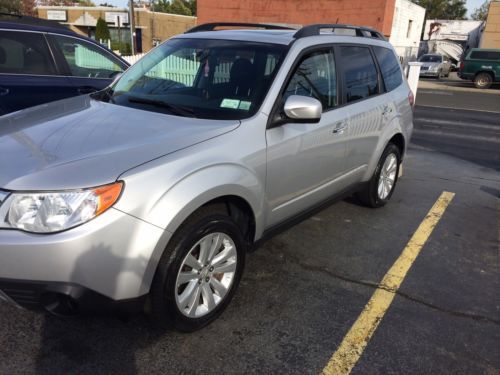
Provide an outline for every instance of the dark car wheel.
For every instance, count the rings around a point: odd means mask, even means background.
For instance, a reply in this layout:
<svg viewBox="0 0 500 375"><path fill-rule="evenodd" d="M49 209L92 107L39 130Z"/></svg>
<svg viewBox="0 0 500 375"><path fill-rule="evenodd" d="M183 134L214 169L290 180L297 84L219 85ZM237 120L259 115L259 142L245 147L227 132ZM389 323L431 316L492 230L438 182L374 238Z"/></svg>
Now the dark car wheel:
<svg viewBox="0 0 500 375"><path fill-rule="evenodd" d="M474 79L474 84L476 88L482 89L486 89L490 88L493 82L493 77L488 73L484 73L484 72L476 75Z"/></svg>
<svg viewBox="0 0 500 375"><path fill-rule="evenodd" d="M243 237L239 228L227 213L223 205L203 207L193 214L179 229L170 241L161 259L156 272L151 290L151 313L155 321L165 328L173 328L186 332L191 332L201 328L215 320L229 304L238 286L244 266L245 258L245 251Z"/></svg>
<svg viewBox="0 0 500 375"><path fill-rule="evenodd" d="M373 208L384 206L390 199L394 191L397 181L401 156L399 148L390 142L384 150L373 175L370 180L361 191L357 193L358 199L364 204Z"/></svg>

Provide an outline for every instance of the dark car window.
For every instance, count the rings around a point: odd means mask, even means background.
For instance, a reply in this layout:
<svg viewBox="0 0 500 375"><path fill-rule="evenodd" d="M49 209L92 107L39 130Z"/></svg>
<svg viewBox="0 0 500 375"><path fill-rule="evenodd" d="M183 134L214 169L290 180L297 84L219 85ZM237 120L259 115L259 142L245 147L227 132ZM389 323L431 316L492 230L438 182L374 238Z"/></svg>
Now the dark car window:
<svg viewBox="0 0 500 375"><path fill-rule="evenodd" d="M333 55L331 51L318 51L304 57L294 73L284 93L284 100L292 95L299 95L313 97L319 100L322 104L324 109L328 109L337 105L337 93L336 76Z"/></svg>
<svg viewBox="0 0 500 375"><path fill-rule="evenodd" d="M391 91L400 86L402 82L402 75L399 63L393 51L387 48L381 47L374 47L375 54L379 64L384 82L387 91Z"/></svg>
<svg viewBox="0 0 500 375"><path fill-rule="evenodd" d="M42 34L29 32L2 31L0 34L0 73L15 74L48 75L54 74L55 72L48 46Z"/></svg>
<svg viewBox="0 0 500 375"><path fill-rule="evenodd" d="M424 62L441 63L442 61L442 57L438 55L424 55L419 59L420 62Z"/></svg>
<svg viewBox="0 0 500 375"><path fill-rule="evenodd" d="M491 60L495 60L500 61L500 51L472 51L470 55L470 59Z"/></svg>
<svg viewBox="0 0 500 375"><path fill-rule="evenodd" d="M77 77L104 78L108 79L124 70L121 62L92 44L76 38L61 36L53 36L55 41L66 61L72 75Z"/></svg>
<svg viewBox="0 0 500 375"><path fill-rule="evenodd" d="M347 93L347 102L350 102L366 98L370 96L378 94L379 90L378 81L378 75L375 63L370 52L369 48L365 47L349 46L341 46L341 62L344 72L344 80Z"/></svg>

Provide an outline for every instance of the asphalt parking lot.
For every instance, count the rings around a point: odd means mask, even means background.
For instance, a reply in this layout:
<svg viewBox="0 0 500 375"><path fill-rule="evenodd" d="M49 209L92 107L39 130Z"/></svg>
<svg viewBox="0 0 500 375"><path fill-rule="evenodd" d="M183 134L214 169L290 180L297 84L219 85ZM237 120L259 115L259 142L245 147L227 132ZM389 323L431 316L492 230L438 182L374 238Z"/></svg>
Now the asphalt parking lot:
<svg viewBox="0 0 500 375"><path fill-rule="evenodd" d="M91 317L62 320L54 317L20 310L0 303L0 374L34 373L38 374L75 373L186 373L255 373L318 374L324 369L374 294L385 275L401 254L433 205L443 192L455 193L403 280L392 301L355 364L352 374L500 374L500 229L500 88L479 92L462 82L451 79L443 82L422 80L417 97L414 138L405 160L404 173L389 204L385 208L374 210L359 206L353 198L340 201L270 240L249 256L240 288L233 302L219 320L201 331L191 334L157 331L143 315L124 320L110 317Z"/></svg>

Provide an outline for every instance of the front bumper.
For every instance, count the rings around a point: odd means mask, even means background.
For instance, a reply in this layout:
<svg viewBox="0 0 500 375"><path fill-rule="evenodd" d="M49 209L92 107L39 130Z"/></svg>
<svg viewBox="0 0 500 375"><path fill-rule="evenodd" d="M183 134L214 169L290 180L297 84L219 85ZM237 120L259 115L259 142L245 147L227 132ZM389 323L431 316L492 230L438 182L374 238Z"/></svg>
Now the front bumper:
<svg viewBox="0 0 500 375"><path fill-rule="evenodd" d="M60 233L50 234L35 234L9 229L0 229L0 289L7 298L24 307L46 304L46 295L65 295L81 304L93 305L91 300L97 301L120 302L142 297L148 293L154 270L151 260L161 238L165 236L164 230L112 208L96 218L78 227Z"/></svg>
<svg viewBox="0 0 500 375"><path fill-rule="evenodd" d="M145 303L146 295L131 299L117 301L82 286L69 283L0 279L0 301L4 301L13 305L31 310L46 310L56 315L65 316L97 312L102 313L131 313L140 312L143 308Z"/></svg>
<svg viewBox="0 0 500 375"><path fill-rule="evenodd" d="M438 71L422 71L421 69L420 73L420 77L436 77L440 74L439 73Z"/></svg>

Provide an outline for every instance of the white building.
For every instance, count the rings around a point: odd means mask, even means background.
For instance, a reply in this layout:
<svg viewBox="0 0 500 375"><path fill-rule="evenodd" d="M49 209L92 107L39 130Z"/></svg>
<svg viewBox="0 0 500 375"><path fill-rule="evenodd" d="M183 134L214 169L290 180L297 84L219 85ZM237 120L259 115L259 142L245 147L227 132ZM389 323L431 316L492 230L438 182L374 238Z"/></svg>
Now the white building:
<svg viewBox="0 0 500 375"><path fill-rule="evenodd" d="M408 0L396 0L395 5L395 9L391 34L389 40L396 50L401 59L404 64L409 61L416 60L419 48L420 41L423 28L426 9Z"/></svg>

